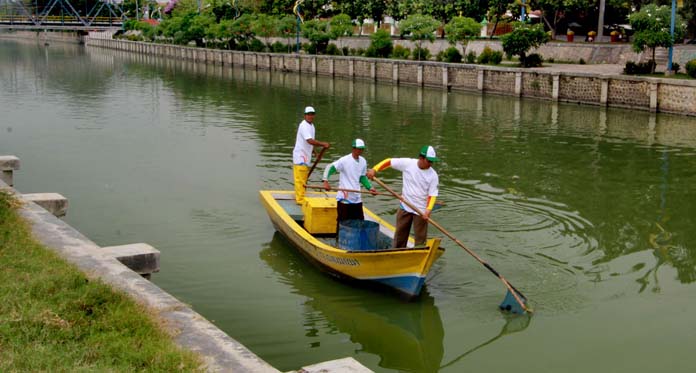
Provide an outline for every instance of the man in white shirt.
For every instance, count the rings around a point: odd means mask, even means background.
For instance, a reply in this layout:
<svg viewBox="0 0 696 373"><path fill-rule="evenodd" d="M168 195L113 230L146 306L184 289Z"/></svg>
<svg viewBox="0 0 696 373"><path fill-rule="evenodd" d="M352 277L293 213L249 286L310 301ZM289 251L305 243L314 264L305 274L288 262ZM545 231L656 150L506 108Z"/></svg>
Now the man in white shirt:
<svg viewBox="0 0 696 373"><path fill-rule="evenodd" d="M304 119L299 125L296 137L296 141L293 152L293 167L294 185L296 202L301 205L304 201L305 185L307 182L314 146L320 146L328 149L331 145L327 142L322 142L315 139L315 129L314 125L315 111L312 106L307 106L304 111Z"/></svg>
<svg viewBox="0 0 696 373"><path fill-rule="evenodd" d="M426 242L428 221L438 195L439 178L431 164L439 161L433 147L427 145L421 148L418 159L404 158L388 158L380 162L372 169L368 170L367 175L371 180L377 172L391 167L402 172L403 181L402 198L407 201L423 212L422 216L405 204L401 202L396 219L396 229L394 237L394 248L401 248L406 247L410 230L413 224L416 246L422 245Z"/></svg>
<svg viewBox="0 0 696 373"><path fill-rule="evenodd" d="M365 159L361 156L366 145L362 139L355 139L352 143L352 152L344 156L327 166L323 174L323 181L325 190L331 190L328 180L331 175L337 172L339 173L339 189L336 196L337 202L337 221L339 225L342 220L355 219L364 220L363 206L360 192L348 192L344 190L353 190L360 191L361 185L376 195L376 191L369 181L366 175L367 169L367 164Z"/></svg>

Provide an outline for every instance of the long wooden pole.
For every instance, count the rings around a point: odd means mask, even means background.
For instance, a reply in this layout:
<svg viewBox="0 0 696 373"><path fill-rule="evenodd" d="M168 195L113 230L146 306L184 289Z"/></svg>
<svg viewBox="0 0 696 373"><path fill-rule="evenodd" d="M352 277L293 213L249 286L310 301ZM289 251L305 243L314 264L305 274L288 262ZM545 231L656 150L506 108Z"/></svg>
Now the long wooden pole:
<svg viewBox="0 0 696 373"><path fill-rule="evenodd" d="M431 217L427 221L438 229L444 234L477 260L480 263L501 280L514 297L517 302L522 308L525 311L529 311L525 303L520 297L526 299L522 293L520 292L492 267L485 261L477 255L435 221ZM420 215L424 215L420 210L408 201L407 201L376 177L374 177L374 181L375 181L386 190Z"/></svg>
<svg viewBox="0 0 696 373"><path fill-rule="evenodd" d="M318 163L322 158L324 153L327 149L326 147L323 147L309 171L307 175L307 181L308 181L311 174L316 167Z"/></svg>
<svg viewBox="0 0 696 373"><path fill-rule="evenodd" d="M353 193L372 194L373 194L372 192L364 190L345 189L343 188L335 188L331 187L330 191L341 191ZM306 188L319 189L325 189L325 187L320 185L305 185ZM377 195L390 195L385 193L375 192L374 194Z"/></svg>

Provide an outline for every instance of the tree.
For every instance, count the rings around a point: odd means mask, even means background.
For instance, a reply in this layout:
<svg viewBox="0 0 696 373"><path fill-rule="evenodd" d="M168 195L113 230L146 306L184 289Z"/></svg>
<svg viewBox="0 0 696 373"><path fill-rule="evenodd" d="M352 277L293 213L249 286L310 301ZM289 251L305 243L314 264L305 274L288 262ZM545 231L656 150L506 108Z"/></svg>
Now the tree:
<svg viewBox="0 0 696 373"><path fill-rule="evenodd" d="M328 22L316 19L312 19L314 20L307 21L302 24L302 32L303 36L307 38L319 54L325 51L329 41L331 38L328 28Z"/></svg>
<svg viewBox="0 0 696 373"><path fill-rule="evenodd" d="M418 50L418 58L420 61L420 55L422 42L426 40L433 42L435 38L434 32L441 23L430 16L418 14L412 14L399 23L399 28L403 36L404 35L410 35L410 38L416 43Z"/></svg>
<svg viewBox="0 0 696 373"><path fill-rule="evenodd" d="M651 49L651 57L652 65L651 72L655 73L655 51L656 47L670 47L675 43L670 33L671 9L667 6L658 6L654 4L645 5L640 11L634 13L629 16L629 22L635 31L633 39L633 49L637 52L642 52L647 48ZM678 14L675 19L675 38L679 39L683 37L685 26Z"/></svg>
<svg viewBox="0 0 696 373"><path fill-rule="evenodd" d="M493 18L495 23L494 24L493 29L491 33L491 40L495 34L498 24L507 11L509 6L512 2L512 0L489 0L488 5L489 3L488 16Z"/></svg>
<svg viewBox="0 0 696 373"><path fill-rule="evenodd" d="M696 38L696 0L684 0L683 6L680 10L680 14L684 20L688 20L687 26L687 30L691 38Z"/></svg>
<svg viewBox="0 0 696 373"><path fill-rule="evenodd" d="M574 14L584 9L587 9L595 5L596 0L535 0L531 3L533 7L542 11L542 18L547 25L551 30L553 35L557 34L557 28L559 21L565 19L568 14Z"/></svg>
<svg viewBox="0 0 696 373"><path fill-rule="evenodd" d="M531 25L523 22L515 22L514 27L512 32L501 36L503 49L508 57L518 55L522 66L526 66L526 54L531 48L538 47L549 40L549 35L545 32L542 24Z"/></svg>
<svg viewBox="0 0 696 373"><path fill-rule="evenodd" d="M333 17L330 21L330 35L331 39L337 40L339 44L339 48L342 50L340 43L340 38L346 36L353 36L353 24L349 15L343 13Z"/></svg>
<svg viewBox="0 0 696 373"><path fill-rule="evenodd" d="M456 46L457 42L462 42L465 46L464 42L471 38L478 36L482 26L477 21L472 18L466 17L458 16L453 18L450 22L445 25L444 29L446 33L447 40L452 44Z"/></svg>
<svg viewBox="0 0 696 373"><path fill-rule="evenodd" d="M276 34L287 39L288 52L291 52L291 38L295 36L297 32L297 18L293 15L287 15L278 20L276 24Z"/></svg>
<svg viewBox="0 0 696 373"><path fill-rule="evenodd" d="M251 31L256 35L264 39L264 44L267 49L269 44L268 38L276 35L277 31L277 27L278 19L273 16L265 14L258 14L251 24Z"/></svg>

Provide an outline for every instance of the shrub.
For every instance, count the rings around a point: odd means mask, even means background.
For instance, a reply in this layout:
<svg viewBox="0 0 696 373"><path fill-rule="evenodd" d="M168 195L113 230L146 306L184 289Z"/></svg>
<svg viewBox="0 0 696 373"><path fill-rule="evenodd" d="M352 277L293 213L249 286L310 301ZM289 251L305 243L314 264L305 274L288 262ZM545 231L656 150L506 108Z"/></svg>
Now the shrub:
<svg viewBox="0 0 696 373"><path fill-rule="evenodd" d="M630 61L626 63L624 70L624 74L630 75L643 74L649 74L652 72L654 61L649 61L641 63L637 63Z"/></svg>
<svg viewBox="0 0 696 373"><path fill-rule="evenodd" d="M553 58L548 58L546 61L550 63L556 62L555 61L555 59Z"/></svg>
<svg viewBox="0 0 696 373"><path fill-rule="evenodd" d="M248 46L248 50L254 52L261 52L265 51L265 46L263 42L261 40L254 38L249 42Z"/></svg>
<svg viewBox="0 0 696 373"><path fill-rule="evenodd" d="M341 48L343 55L347 56L348 55L350 54L350 50L349 47L345 46Z"/></svg>
<svg viewBox="0 0 696 373"><path fill-rule="evenodd" d="M301 48L309 54L317 54L317 45L313 43L303 43Z"/></svg>
<svg viewBox="0 0 696 373"><path fill-rule="evenodd" d="M357 55L357 50L354 48L349 48L349 55Z"/></svg>
<svg viewBox="0 0 696 373"><path fill-rule="evenodd" d="M362 56L365 55L365 49L361 48L357 48L355 51L354 55L358 56Z"/></svg>
<svg viewBox="0 0 696 373"><path fill-rule="evenodd" d="M477 57L475 52L474 51L470 51L466 56L466 61L467 63L472 64L476 62Z"/></svg>
<svg viewBox="0 0 696 373"><path fill-rule="evenodd" d="M340 49L334 44L329 44L326 50L326 54L329 55L341 55L342 53Z"/></svg>
<svg viewBox="0 0 696 373"><path fill-rule="evenodd" d="M586 64L586 61L582 58L579 59L579 64L583 65Z"/></svg>
<svg viewBox="0 0 696 373"><path fill-rule="evenodd" d="M524 61L522 61L523 66L526 67L537 67L542 66L543 60L543 58L538 54L534 53L525 57Z"/></svg>
<svg viewBox="0 0 696 373"><path fill-rule="evenodd" d="M440 58L439 60L441 61L453 63L460 63L462 60L462 56L458 49L455 47L450 47L445 50L440 52L438 55Z"/></svg>
<svg viewBox="0 0 696 373"><path fill-rule="evenodd" d="M371 43L367 51L366 56L371 57L381 57L386 58L390 56L392 52L393 48L393 44L390 33L387 31L381 29L374 33L370 37Z"/></svg>
<svg viewBox="0 0 696 373"><path fill-rule="evenodd" d="M490 47L486 46L478 57L476 62L480 64L499 64L502 60L503 56L502 52L498 51L493 51Z"/></svg>
<svg viewBox="0 0 696 373"><path fill-rule="evenodd" d="M271 48L272 52L279 53L287 53L288 51L288 46L278 41L277 41L273 43L272 42Z"/></svg>
<svg viewBox="0 0 696 373"><path fill-rule="evenodd" d="M393 49L391 56L392 58L399 59L408 59L412 51L408 48L404 47L400 45L396 45Z"/></svg>
<svg viewBox="0 0 696 373"><path fill-rule="evenodd" d="M427 48L421 48L415 47L412 53L412 55L414 60L419 60L423 61L428 60L430 59L431 53L429 49Z"/></svg>
<svg viewBox="0 0 696 373"><path fill-rule="evenodd" d="M685 67L687 75L688 75L693 78L696 78L696 59L693 59L688 62L687 63Z"/></svg>
<svg viewBox="0 0 696 373"><path fill-rule="evenodd" d="M680 69L680 65L678 63L674 62L672 64L672 70L674 73L678 73Z"/></svg>

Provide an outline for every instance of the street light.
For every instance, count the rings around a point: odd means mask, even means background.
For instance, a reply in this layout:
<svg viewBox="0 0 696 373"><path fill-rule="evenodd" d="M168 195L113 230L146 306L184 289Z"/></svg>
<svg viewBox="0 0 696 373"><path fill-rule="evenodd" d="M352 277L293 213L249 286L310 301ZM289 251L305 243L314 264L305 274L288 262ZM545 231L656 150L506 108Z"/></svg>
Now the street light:
<svg viewBox="0 0 696 373"><path fill-rule="evenodd" d="M673 52L673 45L675 41L674 39L675 29L676 6L676 0L672 0L671 9L670 33L672 40L672 45L670 45L668 52L668 59L667 74L672 74Z"/></svg>

